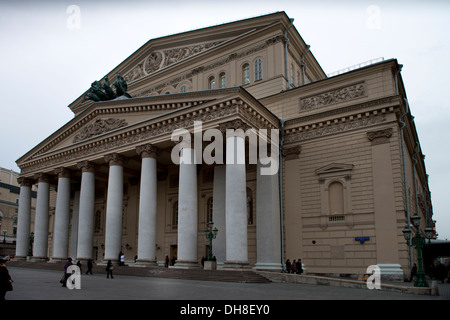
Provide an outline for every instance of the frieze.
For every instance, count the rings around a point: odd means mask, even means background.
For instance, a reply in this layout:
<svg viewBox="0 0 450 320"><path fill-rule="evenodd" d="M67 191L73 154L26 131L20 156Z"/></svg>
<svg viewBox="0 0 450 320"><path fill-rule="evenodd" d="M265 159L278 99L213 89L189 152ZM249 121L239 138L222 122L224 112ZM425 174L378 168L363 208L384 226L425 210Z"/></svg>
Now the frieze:
<svg viewBox="0 0 450 320"><path fill-rule="evenodd" d="M386 121L386 116L383 114L378 114L371 117L342 121L335 122L324 125L313 125L304 130L298 132L287 134L285 138L285 143L296 142L329 135L351 130L365 127L382 123Z"/></svg>
<svg viewBox="0 0 450 320"><path fill-rule="evenodd" d="M106 118L96 119L92 124L90 124L85 127L74 137L73 142L74 143L105 133L125 126L127 125L126 119Z"/></svg>
<svg viewBox="0 0 450 320"><path fill-rule="evenodd" d="M366 90L364 82L356 84L329 91L315 95L303 98L300 98L300 112L305 111L311 110L335 104L352 100L365 96L366 96Z"/></svg>

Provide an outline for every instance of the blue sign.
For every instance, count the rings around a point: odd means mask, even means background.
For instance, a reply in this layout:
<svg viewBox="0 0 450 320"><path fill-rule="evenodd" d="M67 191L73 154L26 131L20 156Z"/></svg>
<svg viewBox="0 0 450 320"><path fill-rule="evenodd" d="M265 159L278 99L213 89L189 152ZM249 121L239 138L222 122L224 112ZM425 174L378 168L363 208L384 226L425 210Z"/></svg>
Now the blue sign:
<svg viewBox="0 0 450 320"><path fill-rule="evenodd" d="M365 241L369 241L370 239L370 237L355 237L355 241L358 241L362 244L364 244Z"/></svg>

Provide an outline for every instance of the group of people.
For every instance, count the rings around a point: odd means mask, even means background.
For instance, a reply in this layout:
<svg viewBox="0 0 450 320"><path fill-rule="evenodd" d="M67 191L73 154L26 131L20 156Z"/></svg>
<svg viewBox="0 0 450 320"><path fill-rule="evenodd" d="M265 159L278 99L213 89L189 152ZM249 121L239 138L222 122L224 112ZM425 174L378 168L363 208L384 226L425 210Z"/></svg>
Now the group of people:
<svg viewBox="0 0 450 320"><path fill-rule="evenodd" d="M285 271L288 273L298 274L302 274L304 270L303 269L303 263L302 265L301 259L295 260L294 259L292 263L289 258L288 260L287 258L285 265Z"/></svg>

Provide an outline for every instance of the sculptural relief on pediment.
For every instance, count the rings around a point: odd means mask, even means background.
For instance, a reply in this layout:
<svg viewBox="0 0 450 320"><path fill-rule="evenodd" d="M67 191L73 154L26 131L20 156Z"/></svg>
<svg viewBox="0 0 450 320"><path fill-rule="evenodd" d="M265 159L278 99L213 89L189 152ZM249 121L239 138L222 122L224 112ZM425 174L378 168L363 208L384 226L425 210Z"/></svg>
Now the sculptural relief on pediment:
<svg viewBox="0 0 450 320"><path fill-rule="evenodd" d="M128 82L134 81L180 61L194 55L202 52L215 46L219 45L221 41L216 42L212 42L194 46L188 47L174 48L166 50L160 50L151 52L151 53L128 72L124 76L125 80Z"/></svg>

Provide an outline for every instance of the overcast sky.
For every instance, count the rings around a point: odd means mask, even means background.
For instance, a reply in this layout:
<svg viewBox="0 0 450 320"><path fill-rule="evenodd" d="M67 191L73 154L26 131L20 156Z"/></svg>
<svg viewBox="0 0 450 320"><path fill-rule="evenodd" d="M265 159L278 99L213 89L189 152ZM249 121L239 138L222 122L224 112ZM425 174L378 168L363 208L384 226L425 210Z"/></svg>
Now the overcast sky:
<svg viewBox="0 0 450 320"><path fill-rule="evenodd" d="M434 214L440 239L450 239L450 216L447 203L447 187L450 177L448 168L450 135L449 131L450 107L448 102L450 41L450 1L414 1L410 0L398 1L326 1L292 0L225 1L205 0L181 1L75 1L0 1L0 86L2 98L0 104L0 167L19 171L15 161L71 119L73 115L67 106L87 89L93 81L101 78L150 39L284 10L292 18L297 29L327 74L376 58L396 58L403 67L402 75L411 109L417 128L422 149L426 157L426 163L432 195Z"/></svg>

